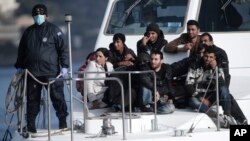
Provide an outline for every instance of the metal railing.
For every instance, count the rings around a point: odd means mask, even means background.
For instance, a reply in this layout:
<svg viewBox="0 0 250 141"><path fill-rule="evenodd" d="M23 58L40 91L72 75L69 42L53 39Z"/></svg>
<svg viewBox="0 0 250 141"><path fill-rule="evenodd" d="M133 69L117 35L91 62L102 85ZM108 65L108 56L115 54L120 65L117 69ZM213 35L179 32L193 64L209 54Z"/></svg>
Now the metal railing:
<svg viewBox="0 0 250 141"><path fill-rule="evenodd" d="M64 81L70 81L75 80L79 81L90 80L113 80L118 82L121 88L122 102L122 116L123 132L123 139L126 140L125 123L125 115L124 98L124 92L123 85L120 79L113 77L107 77L105 78L52 78L49 80ZM48 129L48 140L50 141L51 131L50 124L51 126L50 111L50 102L49 97L48 99L48 126L49 124ZM86 115L88 115L87 111L85 109L84 112L84 123L86 123ZM48 84L48 97L50 96L50 84ZM86 108L87 106L87 100L85 98L84 102ZM73 108L70 108L70 113L74 113L73 112ZM71 123L71 129L73 129L73 123ZM70 96L73 97L73 95L71 92ZM74 100L70 101L73 102L73 101ZM70 133L73 134L73 132ZM74 114L70 114L72 115ZM79 102L79 99L78 100ZM86 132L86 129L85 130Z"/></svg>
<svg viewBox="0 0 250 141"><path fill-rule="evenodd" d="M124 95L124 88L122 82L119 78L114 77L96 78L59 78L60 76L56 77L58 78L52 78L48 80L51 80L47 83L45 83L41 82L34 77L28 70L25 70L25 80L23 92L24 94L26 93L27 85L27 78L29 74L34 80L43 85L48 85L48 99L47 97L48 104L47 102L48 110L48 140L50 141L51 139L51 132L50 105L50 85L55 81L83 81L84 83L84 87L86 87L86 83L85 82L89 80L106 80L110 81L113 80L118 82L121 88L122 108L122 114L123 134L123 140L126 140L125 121L125 116ZM124 71L104 72L83 72L84 76L88 73L98 73L119 74L127 74L129 78L129 82L128 80L129 86L129 120L130 130L128 131L132 132L132 123L131 119L132 111L131 104L132 106L131 95L131 74L132 74L153 73L154 77L154 90L156 95L156 75L154 71L150 70L148 71ZM218 80L218 68L216 68L216 88L217 90L216 94L217 108L217 118L219 118L219 101ZM157 109L156 98L155 101L155 105L154 118L155 122L154 123L154 130L157 130ZM87 108L87 90L88 89L84 88L85 93L84 95L84 99L83 103L80 99L76 99L82 102ZM20 126L22 127L23 124L24 108L22 104L21 113L21 124ZM88 111L84 109L84 123L86 123L86 120L88 115ZM217 124L217 129L219 132L220 128L219 121ZM25 97L23 97L23 104L25 104ZM71 124L71 128L73 131L73 121ZM20 129L20 133L24 133L23 132L21 127ZM73 113L73 109L74 108L70 109L70 112ZM70 95L73 99L73 95L71 92ZM86 128L85 126L85 130L86 132ZM73 132L70 133L73 134ZM72 102L74 101L69 101Z"/></svg>
<svg viewBox="0 0 250 141"><path fill-rule="evenodd" d="M37 79L27 70L25 70L25 78L24 89L23 93L25 94L26 93L27 85L27 78L29 74L35 81L36 81L42 85L48 85L48 92L47 90L48 96L47 100L48 114L48 140L50 141L51 139L51 122L50 115L51 117L50 110L50 85L54 83L56 81L74 81L72 80L78 81L97 80L113 80L118 82L121 88L122 102L122 112L123 132L123 139L126 140L125 121L125 115L124 96L124 90L122 82L119 78L114 77L96 78L60 78L59 79L60 75L56 78L50 78L48 83L46 83L42 82ZM156 92L156 79L154 71L118 71L116 72L85 72L85 74L88 73L103 73L116 74L128 74L129 78L129 110L130 132L132 131L132 123L131 119L132 111L131 104L132 106L131 99L131 74L151 73L153 73L154 77L154 87ZM156 104L155 103L155 107L154 118L155 118L154 127L157 127L157 120L156 116L157 110ZM24 108L22 104L21 113L22 117L21 118L21 127L23 126L23 121L24 111L23 113ZM86 123L86 120L88 113L86 109L84 112L84 123ZM85 94L84 97L85 97L84 100L85 107L87 107L87 94ZM72 132L73 128L73 122L71 122L71 134L72 134L74 133ZM73 116L73 106L70 110L71 115ZM70 97L74 98L73 97L72 91L68 91L70 92ZM25 97L23 97L23 104L25 104ZM21 134L23 133L22 128L19 129ZM81 100L77 99L77 100L82 102ZM73 101L74 100L70 101L72 103ZM87 83L83 84L86 85L86 84ZM72 135L72 139L73 137L73 135Z"/></svg>
<svg viewBox="0 0 250 141"><path fill-rule="evenodd" d="M93 73L98 73L115 74L126 74L128 75L129 97L129 124L130 126L129 131L131 134L132 130L132 108L131 91L131 74L139 74L152 73L154 77L154 93L156 98L156 75L154 71L153 70L149 70L147 71L121 71L105 72L79 72L79 74L83 74L83 78L87 77L86 76L86 74ZM156 127L152 130L156 130L158 129L157 126L157 107L156 100L155 98L154 105L154 127ZM87 91L86 82L84 82L84 103L86 103L87 103L87 93L86 95ZM84 123L86 123L87 115L88 115L87 111L86 111L84 119ZM75 80L79 80L78 81L82 80L86 81L87 79L79 79L79 78ZM92 80L90 79L92 78L88 79L88 80ZM85 126L85 130L86 132L86 128ZM87 104L86 104L86 108L87 106Z"/></svg>
<svg viewBox="0 0 250 141"><path fill-rule="evenodd" d="M121 97L122 99L121 98L122 104L122 117L123 133L123 140L126 140L125 124L125 113L124 98L124 88L122 83L120 79L115 77L106 77L104 78L72 78L72 79L77 81L92 80L107 80L111 81L112 80L117 81L121 89ZM87 120L89 113L88 115L87 104L87 98L86 99L85 97L87 97L87 95L88 94L84 94L84 105L85 105L84 116L84 122L85 124L86 122L86 118ZM85 130L83 131L87 131L86 130L86 123L85 126L84 125Z"/></svg>

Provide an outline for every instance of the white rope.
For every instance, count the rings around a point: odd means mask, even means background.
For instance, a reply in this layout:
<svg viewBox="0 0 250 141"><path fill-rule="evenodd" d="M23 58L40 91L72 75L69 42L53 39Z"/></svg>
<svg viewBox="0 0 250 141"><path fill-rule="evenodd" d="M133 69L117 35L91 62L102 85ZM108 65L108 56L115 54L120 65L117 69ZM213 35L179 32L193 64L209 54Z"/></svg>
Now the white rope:
<svg viewBox="0 0 250 141"><path fill-rule="evenodd" d="M37 79L31 72L26 69L27 72L34 80L43 85L53 84L55 81L56 80L53 80L48 83L43 82ZM59 74L56 78L58 78L63 75Z"/></svg>

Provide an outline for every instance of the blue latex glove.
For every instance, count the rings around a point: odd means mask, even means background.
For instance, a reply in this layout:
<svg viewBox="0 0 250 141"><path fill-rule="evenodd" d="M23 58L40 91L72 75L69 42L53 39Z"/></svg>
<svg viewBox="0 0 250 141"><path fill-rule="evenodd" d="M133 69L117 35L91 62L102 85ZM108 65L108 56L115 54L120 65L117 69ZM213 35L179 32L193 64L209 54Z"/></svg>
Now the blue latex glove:
<svg viewBox="0 0 250 141"><path fill-rule="evenodd" d="M68 72L67 68L62 68L60 72L60 73L62 76L63 77L68 77Z"/></svg>

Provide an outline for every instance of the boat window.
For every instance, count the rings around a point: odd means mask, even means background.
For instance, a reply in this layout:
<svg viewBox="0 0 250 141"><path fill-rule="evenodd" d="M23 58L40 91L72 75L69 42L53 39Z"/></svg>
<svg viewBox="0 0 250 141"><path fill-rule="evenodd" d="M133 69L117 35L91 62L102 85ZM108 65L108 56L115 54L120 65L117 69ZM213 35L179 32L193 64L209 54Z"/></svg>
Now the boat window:
<svg viewBox="0 0 250 141"><path fill-rule="evenodd" d="M119 0L115 2L112 8L112 12L109 18L109 21L106 27L106 34L112 34L120 32L126 34L135 35L139 35L144 34L146 27L149 23L154 22L158 24L161 29L165 34L170 33L180 33L183 29L183 25L185 18L187 7L188 0Z"/></svg>
<svg viewBox="0 0 250 141"><path fill-rule="evenodd" d="M250 31L250 0L202 0L199 17L199 21L202 33L203 32L215 32L236 31Z"/></svg>

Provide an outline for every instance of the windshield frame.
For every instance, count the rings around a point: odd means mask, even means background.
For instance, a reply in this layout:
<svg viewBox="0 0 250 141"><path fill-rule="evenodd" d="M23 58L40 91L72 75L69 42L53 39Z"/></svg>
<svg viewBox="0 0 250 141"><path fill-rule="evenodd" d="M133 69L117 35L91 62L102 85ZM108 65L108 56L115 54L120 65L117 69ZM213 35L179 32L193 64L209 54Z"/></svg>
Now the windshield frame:
<svg viewBox="0 0 250 141"><path fill-rule="evenodd" d="M124 15L125 14L125 10L127 10L131 5L128 6L123 8L122 12L118 13L115 13L117 8L116 6L120 3L124 2L122 3L124 4L130 0L117 0L113 2L111 9L109 13L108 19L105 26L104 34L107 35L112 35L119 32L123 33L127 35L143 35L145 31L146 27L149 23L152 23L152 21L148 22L145 26L141 26L141 22L142 18L141 17L142 11L140 8L135 11L136 7L141 6L144 1L145 3L145 0L141 0L139 4L138 4L133 8L131 13L128 13L130 17L133 13L134 15L132 16L137 16L135 12L140 12L139 18L134 18L137 20L134 20L140 23L136 23L136 22L131 24L130 28L126 28L127 25L120 27L119 26L115 27L112 22L114 14ZM171 19L171 18L179 20L177 22L167 21L166 22L166 23L161 22L160 20L155 23L157 23L164 34L178 34L182 33L185 28L185 21L186 23L189 7L190 1L188 0L178 0L180 5L172 6L173 5L165 5L170 8L167 10L170 11L174 9L178 9L174 11L172 11L172 14L175 14L177 10L178 12L179 10L179 17L177 16L165 16ZM164 9L166 12L166 8L160 8L160 6L152 5L155 7L154 12L155 10L158 15L162 10L164 14ZM160 0L163 1L168 1L168 4L170 4L176 1L173 0L169 2L169 0ZM122 18L116 18L116 21L118 21ZM158 19L162 18L163 19L162 17L157 15ZM180 9L184 9L181 12ZM133 4L137 1L132 1L135 2L131 4ZM122 17L124 16L119 16ZM140 24L139 26L137 25Z"/></svg>

